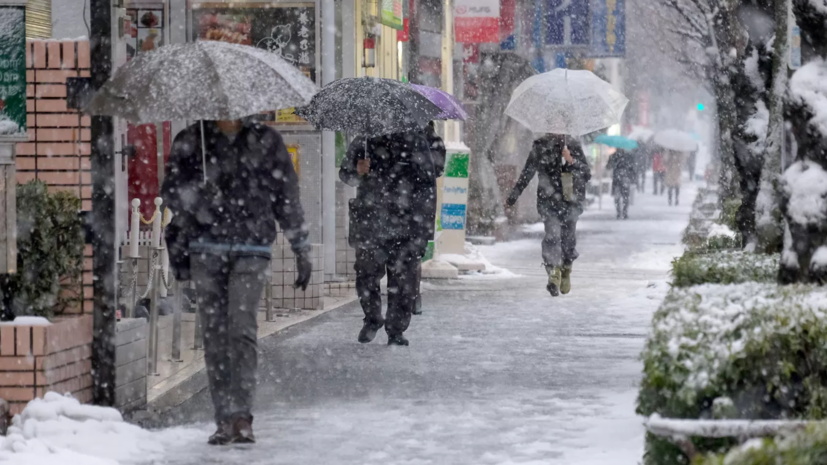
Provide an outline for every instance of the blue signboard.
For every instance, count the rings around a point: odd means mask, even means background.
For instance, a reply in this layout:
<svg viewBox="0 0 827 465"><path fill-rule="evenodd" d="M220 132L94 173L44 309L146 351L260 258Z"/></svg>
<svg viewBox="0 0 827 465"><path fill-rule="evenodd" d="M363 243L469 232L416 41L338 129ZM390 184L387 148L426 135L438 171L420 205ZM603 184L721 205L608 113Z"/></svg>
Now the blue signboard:
<svg viewBox="0 0 827 465"><path fill-rule="evenodd" d="M545 12L546 32L545 43L556 48L571 47L585 47L589 45L591 32L590 15L590 0L547 0Z"/></svg>
<svg viewBox="0 0 827 465"><path fill-rule="evenodd" d="M591 11L591 28L592 38L588 56L593 58L604 57L625 57L625 0L592 0Z"/></svg>
<svg viewBox="0 0 827 465"><path fill-rule="evenodd" d="M462 204L443 204L441 209L440 220L441 226L443 230L462 230L465 228L466 214L466 205Z"/></svg>

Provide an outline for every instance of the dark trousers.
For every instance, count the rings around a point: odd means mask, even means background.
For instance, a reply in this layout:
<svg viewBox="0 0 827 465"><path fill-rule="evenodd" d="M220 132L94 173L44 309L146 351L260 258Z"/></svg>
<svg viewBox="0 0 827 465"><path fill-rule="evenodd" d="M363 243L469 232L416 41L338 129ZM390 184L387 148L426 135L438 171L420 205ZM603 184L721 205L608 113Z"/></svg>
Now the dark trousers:
<svg viewBox="0 0 827 465"><path fill-rule="evenodd" d="M570 266L578 256L576 248L576 226L580 213L575 209L565 209L565 211L555 214L548 215L544 218L545 236L542 242L542 253L544 265L557 267L564 266Z"/></svg>
<svg viewBox="0 0 827 465"><path fill-rule="evenodd" d="M675 201L675 205L678 205L679 203L680 186L672 186L668 187L668 197L669 205L672 205L673 193L674 191Z"/></svg>
<svg viewBox="0 0 827 465"><path fill-rule="evenodd" d="M664 184L665 172L653 172L653 179L654 195L663 194L665 188ZM660 185L660 192L658 188L659 183Z"/></svg>
<svg viewBox="0 0 827 465"><path fill-rule="evenodd" d="M614 188L614 199L618 218L626 218L628 215L628 209L630 201L631 189L630 185L627 183L618 183Z"/></svg>
<svg viewBox="0 0 827 465"><path fill-rule="evenodd" d="M268 280L270 259L258 256L240 255L233 253L199 253L191 253L192 277L195 282L198 305L204 327L204 339L205 361L210 391L215 411L216 424L240 418L252 419L251 411L256 387L257 353L257 314L264 284Z"/></svg>
<svg viewBox="0 0 827 465"><path fill-rule="evenodd" d="M409 240L387 242L386 247L369 249L361 248L356 249L356 289L367 321L382 321L382 307L380 287L380 281L387 271L388 281L387 313L384 318L386 332L391 336L401 334L408 328L416 303L418 284L418 274L419 256L412 251Z"/></svg>

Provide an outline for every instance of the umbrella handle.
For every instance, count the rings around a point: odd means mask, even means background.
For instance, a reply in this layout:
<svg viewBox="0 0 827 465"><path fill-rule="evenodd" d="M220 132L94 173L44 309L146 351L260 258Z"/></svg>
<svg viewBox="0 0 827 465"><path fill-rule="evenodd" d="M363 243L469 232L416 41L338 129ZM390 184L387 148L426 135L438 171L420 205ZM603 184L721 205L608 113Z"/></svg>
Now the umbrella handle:
<svg viewBox="0 0 827 465"><path fill-rule="evenodd" d="M203 181L203 185L206 185L207 181L206 158L205 135L204 125L204 121L200 120L201 137L202 157L202 167Z"/></svg>

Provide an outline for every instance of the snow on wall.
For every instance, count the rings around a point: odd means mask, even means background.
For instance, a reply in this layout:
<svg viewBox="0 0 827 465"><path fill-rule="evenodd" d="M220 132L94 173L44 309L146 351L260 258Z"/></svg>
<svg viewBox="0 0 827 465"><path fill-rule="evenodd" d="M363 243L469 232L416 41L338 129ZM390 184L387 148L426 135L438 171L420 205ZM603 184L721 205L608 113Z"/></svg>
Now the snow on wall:
<svg viewBox="0 0 827 465"><path fill-rule="evenodd" d="M796 223L803 225L820 223L825 220L825 213L827 213L827 172L817 163L810 161L803 160L794 163L786 170L782 177L784 191L789 199L788 206L788 215ZM827 86L827 75L825 75L825 86ZM825 117L827 117L827 108L825 108Z"/></svg>

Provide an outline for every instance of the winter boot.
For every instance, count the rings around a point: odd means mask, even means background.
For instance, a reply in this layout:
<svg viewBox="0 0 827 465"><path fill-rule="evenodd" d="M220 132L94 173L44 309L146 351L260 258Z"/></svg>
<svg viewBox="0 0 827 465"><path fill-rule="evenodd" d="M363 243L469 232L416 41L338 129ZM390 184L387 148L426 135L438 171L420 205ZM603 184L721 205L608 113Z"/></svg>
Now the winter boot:
<svg viewBox="0 0 827 465"><path fill-rule="evenodd" d="M554 297L559 295L562 278L562 273L560 267L546 265L546 270L548 274L548 278L547 291Z"/></svg>
<svg viewBox="0 0 827 465"><path fill-rule="evenodd" d="M394 335L388 335L388 346L409 346L409 341L401 334Z"/></svg>
<svg viewBox="0 0 827 465"><path fill-rule="evenodd" d="M569 293L571 290L571 281L572 265L567 265L562 268L560 291L564 295Z"/></svg>
<svg viewBox="0 0 827 465"><path fill-rule="evenodd" d="M236 420L233 425L233 433L231 442L235 444L251 444L256 442L252 427L252 420L243 417Z"/></svg>
<svg viewBox="0 0 827 465"><path fill-rule="evenodd" d="M209 445L224 445L228 444L232 441L233 431L233 426L230 421L226 421L220 423L215 433L209 437L208 442Z"/></svg>
<svg viewBox="0 0 827 465"><path fill-rule="evenodd" d="M384 320L375 321L365 318L363 327L358 336L358 342L363 343L368 343L372 342L376 335L379 329L381 329L384 325Z"/></svg>

